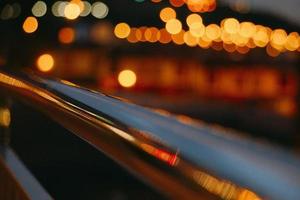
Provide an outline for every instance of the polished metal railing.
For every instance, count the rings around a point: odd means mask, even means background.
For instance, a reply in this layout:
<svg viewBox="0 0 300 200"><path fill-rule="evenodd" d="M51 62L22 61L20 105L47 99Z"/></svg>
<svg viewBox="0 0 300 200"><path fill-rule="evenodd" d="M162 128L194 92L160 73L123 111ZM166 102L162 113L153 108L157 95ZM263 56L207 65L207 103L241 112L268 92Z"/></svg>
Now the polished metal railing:
<svg viewBox="0 0 300 200"><path fill-rule="evenodd" d="M84 140L110 157L142 180L154 187L171 199L221 199L252 200L256 199L293 200L300 199L300 159L291 153L280 148L264 144L230 133L224 129L216 128L197 122L185 117L177 117L148 109L93 91L85 89L65 81L47 79L31 74L18 74L0 73L0 87L2 92L26 103L43 112Z"/></svg>
<svg viewBox="0 0 300 200"><path fill-rule="evenodd" d="M25 166L14 152L10 147L4 145L4 146L0 145L0 199L3 200L51 200L52 198Z"/></svg>

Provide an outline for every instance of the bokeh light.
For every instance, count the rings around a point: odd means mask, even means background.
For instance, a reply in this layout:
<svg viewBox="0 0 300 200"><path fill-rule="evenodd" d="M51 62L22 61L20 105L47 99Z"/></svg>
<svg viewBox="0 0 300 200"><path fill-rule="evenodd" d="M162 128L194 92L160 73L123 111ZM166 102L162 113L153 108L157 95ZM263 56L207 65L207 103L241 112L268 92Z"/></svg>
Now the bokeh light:
<svg viewBox="0 0 300 200"><path fill-rule="evenodd" d="M136 73L131 70L124 70L120 72L118 76L118 81L121 86L124 87L128 88L132 87L136 84L137 78Z"/></svg>
<svg viewBox="0 0 300 200"><path fill-rule="evenodd" d="M202 23L198 22L194 22L196 23L192 23L190 26L190 30L189 30L191 34L195 37L199 37L198 38L203 36L205 33L205 27Z"/></svg>
<svg viewBox="0 0 300 200"><path fill-rule="evenodd" d="M80 14L80 16L84 17L89 15L92 9L92 8L91 4L87 1L83 1L83 6L84 4L83 9Z"/></svg>
<svg viewBox="0 0 300 200"><path fill-rule="evenodd" d="M210 39L211 40L218 40L216 39L220 38L221 34L221 30L219 26L215 24L211 24L207 26L205 30L206 37Z"/></svg>
<svg viewBox="0 0 300 200"><path fill-rule="evenodd" d="M240 26L239 21L233 18L228 18L230 19L226 19L224 22L224 29L227 33L231 34L235 34L238 33L238 32L240 28Z"/></svg>
<svg viewBox="0 0 300 200"><path fill-rule="evenodd" d="M191 14L186 18L186 22L189 27L194 23L203 23L202 17L200 15L193 13L195 14Z"/></svg>
<svg viewBox="0 0 300 200"><path fill-rule="evenodd" d="M37 17L41 17L45 15L47 11L47 4L43 1L37 1L32 8L32 14Z"/></svg>
<svg viewBox="0 0 300 200"><path fill-rule="evenodd" d="M38 22L36 18L31 16L32 17L27 17L24 22L23 25L23 30L27 33L31 33L35 32L38 28Z"/></svg>
<svg viewBox="0 0 300 200"><path fill-rule="evenodd" d="M160 12L160 18L163 22L167 22L172 19L175 19L176 18L176 14L175 10L169 7L167 7L163 9Z"/></svg>
<svg viewBox="0 0 300 200"><path fill-rule="evenodd" d="M116 25L114 31L115 36L122 39L128 37L130 33L130 26L126 23L120 23Z"/></svg>
<svg viewBox="0 0 300 200"><path fill-rule="evenodd" d="M40 56L39 56L37 60L37 67L39 71L44 72L48 72L52 70L54 66L54 59L52 55L48 54L44 54Z"/></svg>
<svg viewBox="0 0 300 200"><path fill-rule="evenodd" d="M67 19L72 20L73 20L79 17L80 13L81 13L80 8L77 4L73 3L69 3L65 6L64 11L64 15Z"/></svg>
<svg viewBox="0 0 300 200"><path fill-rule="evenodd" d="M105 4L102 2L97 2L93 4L92 7L92 15L97 18L99 19L103 19L104 18L108 15L109 11L109 9L106 4Z"/></svg>
<svg viewBox="0 0 300 200"><path fill-rule="evenodd" d="M182 26L181 22L177 19L173 19L169 20L166 24L166 30L171 34L177 34L182 30Z"/></svg>
<svg viewBox="0 0 300 200"><path fill-rule="evenodd" d="M65 28L60 29L58 34L58 38L60 42L65 44L69 44L73 42L75 38L75 30L73 28L67 27L63 27Z"/></svg>

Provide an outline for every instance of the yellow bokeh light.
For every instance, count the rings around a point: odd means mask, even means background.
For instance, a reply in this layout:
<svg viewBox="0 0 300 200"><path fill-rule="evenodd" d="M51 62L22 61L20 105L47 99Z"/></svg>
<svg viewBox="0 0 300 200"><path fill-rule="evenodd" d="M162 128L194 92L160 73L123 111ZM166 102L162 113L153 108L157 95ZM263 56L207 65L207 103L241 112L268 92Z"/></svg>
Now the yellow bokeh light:
<svg viewBox="0 0 300 200"><path fill-rule="evenodd" d="M300 47L299 34L297 32L293 32L289 34L286 41L285 46L286 49L290 51L294 51L298 49Z"/></svg>
<svg viewBox="0 0 300 200"><path fill-rule="evenodd" d="M190 28L190 32L194 37L198 37L198 38L203 36L205 33L205 27L202 23L198 22L194 22L196 23L191 24Z"/></svg>
<svg viewBox="0 0 300 200"><path fill-rule="evenodd" d="M83 2L80 0L71 0L70 3L73 3L78 5L80 9L80 13L81 12L84 10L84 6L85 6L84 2Z"/></svg>
<svg viewBox="0 0 300 200"><path fill-rule="evenodd" d="M287 39L287 34L285 30L281 29L277 29L273 31L271 35L271 43L273 47L277 48L284 45Z"/></svg>
<svg viewBox="0 0 300 200"><path fill-rule="evenodd" d="M120 23L116 25L114 31L115 36L122 39L128 37L130 33L131 30L129 25L125 23Z"/></svg>
<svg viewBox="0 0 300 200"><path fill-rule="evenodd" d="M176 34L180 33L182 29L182 25L180 21L176 19L173 19L169 20L166 24L166 30L171 34Z"/></svg>
<svg viewBox="0 0 300 200"><path fill-rule="evenodd" d="M75 18L79 17L80 13L81 13L80 6L76 5L78 4L73 3L69 3L65 6L64 11L64 15L67 19L72 20L77 19Z"/></svg>
<svg viewBox="0 0 300 200"><path fill-rule="evenodd" d="M242 22L240 25L240 29L239 34L244 37L249 38L253 36L256 32L256 28L254 24L250 22Z"/></svg>
<svg viewBox="0 0 300 200"><path fill-rule="evenodd" d="M207 37L211 40L216 40L221 37L221 30L219 26L215 24L211 24L207 26L205 30L206 37Z"/></svg>
<svg viewBox="0 0 300 200"><path fill-rule="evenodd" d="M198 44L201 48L206 49L210 47L212 43L211 41L205 40L202 38L200 38L198 42Z"/></svg>
<svg viewBox="0 0 300 200"><path fill-rule="evenodd" d="M169 7L167 7L165 8L160 11L160 18L162 21L167 22L172 19L175 19L176 18L176 14L175 10Z"/></svg>
<svg viewBox="0 0 300 200"><path fill-rule="evenodd" d="M49 54L44 54L40 56L37 60L37 67L40 71L44 72L48 72L52 70L54 66L54 58Z"/></svg>
<svg viewBox="0 0 300 200"><path fill-rule="evenodd" d="M38 22L36 18L34 17L27 17L24 22L23 25L23 30L27 33L32 33L36 31L38 27Z"/></svg>
<svg viewBox="0 0 300 200"><path fill-rule="evenodd" d="M194 23L203 23L202 17L200 15L193 13L195 14L191 14L187 17L186 22L189 27Z"/></svg>
<svg viewBox="0 0 300 200"><path fill-rule="evenodd" d="M233 43L231 34L227 33L228 32L223 31L221 35L221 38L224 43L228 44L232 44Z"/></svg>
<svg viewBox="0 0 300 200"><path fill-rule="evenodd" d="M240 26L239 21L233 18L228 18L230 19L226 19L224 22L224 29L227 33L231 34L235 34L238 33L238 32L240 28Z"/></svg>
<svg viewBox="0 0 300 200"><path fill-rule="evenodd" d="M184 44L184 36L185 32L183 29L180 33L176 34L175 34L171 36L174 43L180 45Z"/></svg>
<svg viewBox="0 0 300 200"><path fill-rule="evenodd" d="M188 31L184 33L184 41L186 44L187 45L192 47L197 46L198 42L198 38L193 36L190 32L191 31Z"/></svg>
<svg viewBox="0 0 300 200"><path fill-rule="evenodd" d="M134 72L131 70L124 70L120 72L118 76L118 81L120 85L127 88L132 87L136 84L137 78L135 72Z"/></svg>
<svg viewBox="0 0 300 200"><path fill-rule="evenodd" d="M264 47L268 44L270 39L268 34L268 30L264 27L261 26L257 26L257 30L253 37L253 40L256 46L260 47Z"/></svg>

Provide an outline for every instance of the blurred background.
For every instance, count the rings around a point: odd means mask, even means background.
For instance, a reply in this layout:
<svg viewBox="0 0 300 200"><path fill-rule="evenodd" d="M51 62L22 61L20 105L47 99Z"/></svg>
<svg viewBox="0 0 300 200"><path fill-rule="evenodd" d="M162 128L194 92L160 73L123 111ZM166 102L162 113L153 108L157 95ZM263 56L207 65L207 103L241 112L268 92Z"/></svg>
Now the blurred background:
<svg viewBox="0 0 300 200"><path fill-rule="evenodd" d="M0 67L15 70L29 70L52 77L61 78L104 93L127 99L138 104L157 109L162 112L166 111L235 129L256 138L286 146L294 150L298 149L298 92L300 53L300 15L297 9L297 0L270 0L266 1L252 0L160 0L84 1L79 0L65 1L31 1L5 0L0 2L0 24L1 28L0 47Z"/></svg>
<svg viewBox="0 0 300 200"><path fill-rule="evenodd" d="M0 69L6 69L15 71L26 70L50 77L64 79L67 84L73 83L114 96L119 97L164 113L173 113L184 120L189 117L209 123L214 127L226 127L236 131L240 134L262 141L282 146L296 153L300 146L299 133L299 107L300 21L299 4L298 0L118 0L87 0L56 1L16 0L1 0L0 5ZM35 123L36 119L42 120L43 116L35 115L28 107L20 108L16 103L11 110L17 122L12 121L12 133L23 136L11 142L17 151L29 164L36 151L28 149L24 142L37 145L35 141L20 133L27 129L33 135L44 141L44 144L60 141L58 149L66 151L64 156L61 151L53 152L49 150L47 166L37 168L34 173L41 179L51 179L51 187L58 187L53 175L60 171L65 177L69 172L68 182L61 182L61 186L72 184L74 175L70 169L73 162L78 163L80 152L86 152L86 155L94 155L92 149L81 150L80 146L72 147L76 142L74 137L69 144L62 136L48 135L42 138L38 134L43 131L55 133L62 128L47 118L43 123ZM51 156L62 158L64 163L69 156L72 162L65 165L65 171L58 170L52 174L47 169L58 161L51 160ZM104 196L109 199L125 199L114 187L113 197ZM128 175L124 175L122 187L126 186ZM23 114L14 114L14 110L21 110ZM97 167L93 167L92 174L97 173ZM79 150L70 152L67 147ZM82 163L94 162L81 159ZM106 164L108 172L112 164ZM79 194L70 190L74 197ZM121 177L116 173L115 180ZM28 120L34 125L30 128ZM99 161L99 167L105 162ZM150 192L154 199L156 194ZM91 173L86 180L90 181ZM135 182L134 188L140 184ZM6 114L1 111L0 116ZM77 169L72 168L76 174ZM103 173L98 176L103 178ZM82 198L87 198L85 193Z"/></svg>

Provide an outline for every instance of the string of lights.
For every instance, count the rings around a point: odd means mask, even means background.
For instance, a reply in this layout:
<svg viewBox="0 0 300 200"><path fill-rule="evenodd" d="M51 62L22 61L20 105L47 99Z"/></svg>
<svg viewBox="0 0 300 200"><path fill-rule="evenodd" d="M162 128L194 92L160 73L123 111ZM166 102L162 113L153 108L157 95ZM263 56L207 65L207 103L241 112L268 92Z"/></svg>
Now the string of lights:
<svg viewBox="0 0 300 200"><path fill-rule="evenodd" d="M255 24L247 21L241 22L234 18L227 18L222 20L220 24L213 24L205 25L201 16L197 13L193 13L187 16L185 20L188 30L184 30L182 22L177 17L176 11L170 7L166 7L160 11L159 16L165 27L161 29L154 27L131 27L125 23L120 23L115 26L115 36L121 39L127 39L130 43L143 42L158 42L165 44L172 42L175 44L180 45L186 44L187 46L194 47L199 46L204 49L211 48L215 50L220 50L224 49L228 52L238 52L242 54L248 53L250 49L259 48L265 48L268 55L275 57L283 52L300 50L300 38L299 33L295 32L289 33L282 29L278 29L272 30L271 28L264 26Z"/></svg>

